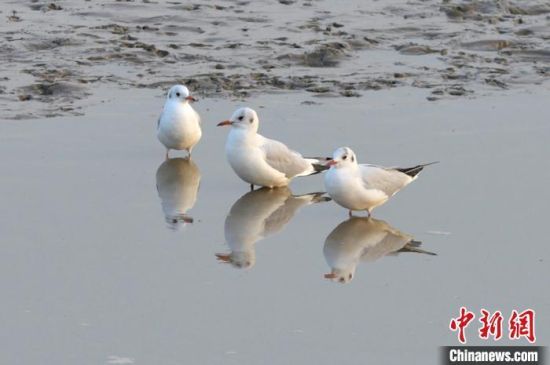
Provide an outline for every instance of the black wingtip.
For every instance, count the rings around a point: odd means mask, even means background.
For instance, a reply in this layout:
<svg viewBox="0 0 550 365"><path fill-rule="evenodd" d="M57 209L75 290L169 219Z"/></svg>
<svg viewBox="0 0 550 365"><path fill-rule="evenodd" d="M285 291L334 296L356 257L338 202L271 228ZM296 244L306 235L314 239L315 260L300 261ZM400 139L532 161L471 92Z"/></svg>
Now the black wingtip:
<svg viewBox="0 0 550 365"><path fill-rule="evenodd" d="M326 196L326 192L311 192L313 193L309 193L298 195L294 195L294 197L298 198L304 196L312 196L312 202L317 203L323 202L327 202L332 200L330 197Z"/></svg>
<svg viewBox="0 0 550 365"><path fill-rule="evenodd" d="M411 242L407 243L404 247L397 251L398 252L404 252L417 253L429 255L433 256L437 256L437 254L433 252L427 251L420 248L422 242L413 240Z"/></svg>
<svg viewBox="0 0 550 365"><path fill-rule="evenodd" d="M315 172L312 174L317 174L327 170L331 167L321 164L313 163L312 165L314 169Z"/></svg>
<svg viewBox="0 0 550 365"><path fill-rule="evenodd" d="M417 165L417 166L406 168L397 168L396 170L406 174L411 177L415 177L416 176L422 171L424 167L435 164L439 163L439 161L435 161L429 163Z"/></svg>
<svg viewBox="0 0 550 365"><path fill-rule="evenodd" d="M320 173L329 169L331 167L327 166L326 167L326 162L330 161L333 159L330 157L306 157L304 158L308 160L312 160L314 161L310 161L312 166L314 170L310 175L314 175Z"/></svg>

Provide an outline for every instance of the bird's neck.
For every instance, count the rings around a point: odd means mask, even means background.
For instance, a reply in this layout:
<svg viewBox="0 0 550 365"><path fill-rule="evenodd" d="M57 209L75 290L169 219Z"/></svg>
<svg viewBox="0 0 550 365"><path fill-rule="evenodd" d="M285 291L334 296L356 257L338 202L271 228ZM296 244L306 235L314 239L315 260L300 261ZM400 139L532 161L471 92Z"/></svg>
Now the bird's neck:
<svg viewBox="0 0 550 365"><path fill-rule="evenodd" d="M358 170L358 165L346 165L344 166L336 167L336 172L343 173L356 173Z"/></svg>
<svg viewBox="0 0 550 365"><path fill-rule="evenodd" d="M256 131L250 129L238 128L232 127L230 133L229 138L230 138L235 141L245 142L250 143L256 140L257 135Z"/></svg>
<svg viewBox="0 0 550 365"><path fill-rule="evenodd" d="M165 105L165 109L178 110L185 110L191 108L190 104L186 101L187 102L182 102L178 100L169 100L171 101L167 101Z"/></svg>

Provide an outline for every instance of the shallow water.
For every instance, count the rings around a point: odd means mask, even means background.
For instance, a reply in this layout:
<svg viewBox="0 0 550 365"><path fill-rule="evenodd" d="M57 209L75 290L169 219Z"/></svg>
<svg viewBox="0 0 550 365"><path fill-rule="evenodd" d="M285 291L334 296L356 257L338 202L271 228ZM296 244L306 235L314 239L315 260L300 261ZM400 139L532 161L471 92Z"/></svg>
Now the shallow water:
<svg viewBox="0 0 550 365"><path fill-rule="evenodd" d="M227 131L214 125L227 117L239 103L225 99L204 99L195 105L203 117L203 138L193 154L194 167L181 161L165 170L163 148L155 138L154 125L164 97L160 91L104 89L100 96L110 101L92 106L85 116L22 121L5 120L0 123L1 215L0 289L3 294L0 334L0 362L8 364L123 364L302 363L307 364L438 363L438 345L457 344L456 335L448 330L449 321L463 304L476 312L482 307L507 312L528 307L536 309L538 344L548 344L550 296L546 288L550 256L545 231L550 173L546 166L549 153L548 87L534 87L529 90L473 100L446 100L433 104L411 88L366 93L364 99L340 99L319 105L301 105L312 98L306 93L268 94L246 101L259 112L262 133L282 140L305 154L330 154L337 146L350 145L361 161L399 166L440 160L388 203L374 212L379 224L353 234L374 237L389 226L397 236L423 242L419 248L437 255L404 252L382 257L400 248L381 244L363 263L357 260L360 242L341 250L324 241L338 225L346 237L347 212L332 202L311 203L308 197L293 198L288 191L249 193L249 187L235 176L222 155ZM295 196L324 190L321 175L294 180L290 188ZM323 278L331 269L330 264L356 268L352 280L344 284ZM240 248L246 270L224 262L227 254ZM193 222L166 220L165 214L182 209ZM478 344L475 326L468 329L470 343ZM188 188L179 190L173 181L189 181ZM269 217L266 232L260 220ZM246 245L233 244L237 239L248 240Z"/></svg>

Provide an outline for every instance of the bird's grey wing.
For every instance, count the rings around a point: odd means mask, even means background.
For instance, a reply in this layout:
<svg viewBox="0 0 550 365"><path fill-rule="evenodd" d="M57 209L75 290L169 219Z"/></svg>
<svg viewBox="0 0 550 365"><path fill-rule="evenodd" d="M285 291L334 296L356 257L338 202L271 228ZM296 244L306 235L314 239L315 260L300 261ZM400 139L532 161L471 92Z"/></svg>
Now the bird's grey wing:
<svg viewBox="0 0 550 365"><path fill-rule="evenodd" d="M387 168L379 166L366 164L364 165L360 165L363 183L366 188L379 190L383 192L389 197L393 195L406 185L412 181L411 177L399 171L392 168Z"/></svg>
<svg viewBox="0 0 550 365"><path fill-rule="evenodd" d="M305 159L298 153L289 149L287 146L280 142L262 137L261 149L264 153L266 162L273 168L285 174L286 178L290 178L301 175L306 175L315 171L312 164Z"/></svg>
<svg viewBox="0 0 550 365"><path fill-rule="evenodd" d="M270 215L265 221L265 225L264 236L266 237L278 232L291 220L294 215L295 209L290 211L283 205Z"/></svg>
<svg viewBox="0 0 550 365"><path fill-rule="evenodd" d="M387 231L387 233L381 241L373 247L369 248L361 257L361 261L374 261L382 257L393 253L401 249L408 243L413 239L411 235L404 234L398 231Z"/></svg>
<svg viewBox="0 0 550 365"><path fill-rule="evenodd" d="M286 200L283 205L282 205L267 218L265 222L265 229L266 235L270 235L279 231L293 218L296 213L301 207L310 203L314 197L313 194L306 196L300 197L296 197L289 194L288 198Z"/></svg>
<svg viewBox="0 0 550 365"><path fill-rule="evenodd" d="M230 210L229 215L230 216L236 217L244 222L260 220L267 220L280 206L284 205L287 198L290 193L283 189L258 189L245 194L234 203Z"/></svg>

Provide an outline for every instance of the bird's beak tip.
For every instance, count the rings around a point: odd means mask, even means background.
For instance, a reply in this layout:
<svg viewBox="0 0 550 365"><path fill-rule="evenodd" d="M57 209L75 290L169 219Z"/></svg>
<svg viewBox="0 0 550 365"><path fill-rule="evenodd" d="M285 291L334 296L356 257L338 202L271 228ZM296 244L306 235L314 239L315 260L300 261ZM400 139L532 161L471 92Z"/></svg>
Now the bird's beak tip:
<svg viewBox="0 0 550 365"><path fill-rule="evenodd" d="M224 254L217 254L215 255L217 259L218 260L222 262L230 262L230 255Z"/></svg>
<svg viewBox="0 0 550 365"><path fill-rule="evenodd" d="M198 100L198 99L192 96L187 96L185 99L188 101L193 102L197 102Z"/></svg>
<svg viewBox="0 0 550 365"><path fill-rule="evenodd" d="M223 121L217 124L217 126L224 126L231 125L232 123L232 122L228 120L224 120L226 121Z"/></svg>
<svg viewBox="0 0 550 365"><path fill-rule="evenodd" d="M325 166L330 167L335 165L338 163L334 160L332 160L328 161L325 165Z"/></svg>

